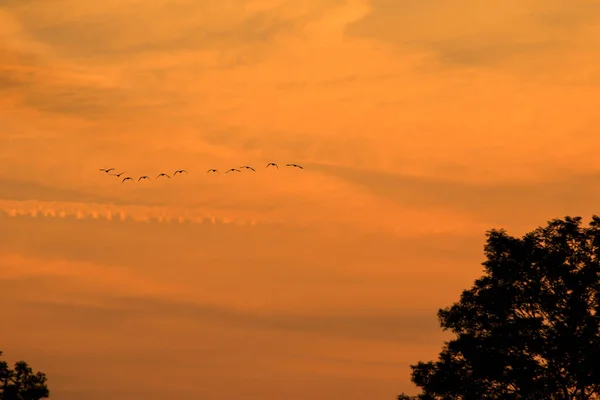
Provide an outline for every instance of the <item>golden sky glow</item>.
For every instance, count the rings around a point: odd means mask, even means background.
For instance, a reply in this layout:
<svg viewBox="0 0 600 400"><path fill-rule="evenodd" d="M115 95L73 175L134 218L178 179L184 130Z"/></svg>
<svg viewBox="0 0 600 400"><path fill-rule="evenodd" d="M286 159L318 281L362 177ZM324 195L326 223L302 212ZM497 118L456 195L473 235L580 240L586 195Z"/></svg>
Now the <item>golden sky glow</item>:
<svg viewBox="0 0 600 400"><path fill-rule="evenodd" d="M0 0L0 298L4 305L0 346L9 360L24 359L49 375L53 398L59 400L224 399L275 400L311 397L315 400L392 400L399 391L414 392L407 365L436 356L445 336L437 328L436 309L451 304L480 274L484 230L503 227L518 235L557 216L596 214L600 188L598 97L600 93L600 3L589 0L420 0L209 0ZM171 179L126 184L97 170L111 166L136 178L185 168L191 173ZM246 164L256 167L257 173L205 174L208 168L226 169ZM301 163L305 170L284 168L285 163ZM280 171L263 168L271 161L281 164Z"/></svg>

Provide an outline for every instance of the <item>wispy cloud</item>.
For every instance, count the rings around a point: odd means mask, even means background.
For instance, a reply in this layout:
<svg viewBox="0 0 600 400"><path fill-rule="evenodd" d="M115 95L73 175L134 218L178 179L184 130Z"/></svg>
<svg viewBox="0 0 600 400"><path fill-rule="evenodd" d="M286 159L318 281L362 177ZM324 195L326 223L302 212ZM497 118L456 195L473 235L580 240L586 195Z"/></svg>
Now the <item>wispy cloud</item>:
<svg viewBox="0 0 600 400"><path fill-rule="evenodd" d="M417 207L452 210L489 221L490 227L494 224L512 224L532 218L537 221L551 219L553 215L592 214L596 207L594 199L600 194L600 176L594 173L573 175L563 174L544 180L508 183L501 183L493 180L480 182L471 182L458 175L453 180L430 176L419 176L385 172L340 166L320 164L309 164L313 168L368 189L377 195L388 198L404 207Z"/></svg>
<svg viewBox="0 0 600 400"><path fill-rule="evenodd" d="M183 50L224 50L232 53L243 47L257 50L257 44L274 44L276 37L297 31L311 19L319 18L326 10L342 2L334 0L316 4L300 3L272 2L263 7L256 7L257 2L235 0L225 4L210 2L199 4L190 0L170 1L158 1L150 3L130 2L106 2L93 7L83 6L74 1L63 0L49 4L38 1L13 5L11 10L34 37L64 52L67 57L102 57L122 54L131 55L140 52L175 52ZM67 10L58 15L54 12L57 6L63 6Z"/></svg>
<svg viewBox="0 0 600 400"><path fill-rule="evenodd" d="M547 61L559 54L574 54L583 47L592 52L597 48L597 42L591 32L598 21L599 9L597 4L584 0L570 2L550 1L495 1L483 3L475 1L450 1L392 2L385 0L373 0L371 13L348 27L348 34L393 43L405 51L426 52L432 54L442 66L474 68L509 68L512 72L532 74L541 68L547 73L561 74L557 66L547 65ZM448 19L447 15L453 15L452 20Z"/></svg>
<svg viewBox="0 0 600 400"><path fill-rule="evenodd" d="M149 218L135 220L130 217L116 223L102 218L84 217L83 211L77 219L77 213L61 217L44 217L40 213L36 219L30 216L12 217L0 213L0 219L8 234L3 234L0 246L6 251L20 251L46 259L72 259L119 266L130 266L144 270L154 269L165 272L164 264L193 273L196 257L207 258L217 264L234 264L229 267L241 273L247 269L246 262L252 263L254 272L262 271L289 279L295 269L303 275L294 277L308 284L312 275L325 267L367 279L361 272L371 260L376 260L383 269L372 273L393 273L399 264L427 263L419 258L425 254L438 260L445 259L449 262L463 262L477 258L477 251L482 247L483 231L467 235L442 231L407 235L390 235L385 232L369 233L359 228L327 231L321 225L307 226L295 226L285 222L252 224L225 218L206 219L203 223L173 220L170 224L149 223ZM336 262L338 252L344 252L344 266ZM288 253L297 253L299 248L304 249L302 254L289 259ZM417 270L410 268L404 271L409 275ZM230 253L231 247L239 249L239 253ZM31 207L30 214L39 209ZM319 285L318 278L311 283ZM53 232L63 232L59 236ZM172 248L178 251L166 251Z"/></svg>
<svg viewBox="0 0 600 400"><path fill-rule="evenodd" d="M435 311L429 315L423 314L418 310L414 312L383 313L378 316L376 311L367 312L363 315L351 314L353 315L335 314L307 315L288 313L280 315L255 313L215 306L171 301L149 297L130 297L111 300L105 299L102 306L84 305L77 305L70 302L48 302L34 301L28 302L28 306L64 319L72 324L82 321L100 326L117 320L153 318L181 318L192 321L200 325L208 321L231 325L233 329L255 329L331 335L342 338L350 338L368 340L383 340L404 343L424 344L434 336L439 336Z"/></svg>

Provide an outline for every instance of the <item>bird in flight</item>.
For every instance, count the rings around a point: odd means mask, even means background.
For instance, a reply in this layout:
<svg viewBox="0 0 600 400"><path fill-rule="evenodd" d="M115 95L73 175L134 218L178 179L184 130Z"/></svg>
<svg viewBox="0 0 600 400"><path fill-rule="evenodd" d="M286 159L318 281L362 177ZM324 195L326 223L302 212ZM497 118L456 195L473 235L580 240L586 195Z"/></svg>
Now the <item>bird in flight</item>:
<svg viewBox="0 0 600 400"><path fill-rule="evenodd" d="M138 182L143 179L149 179L147 180L151 179L147 176L146 175L139 177Z"/></svg>
<svg viewBox="0 0 600 400"><path fill-rule="evenodd" d="M130 177L125 177L122 181L123 184L125 181L129 180L133 181L134 180Z"/></svg>
<svg viewBox="0 0 600 400"><path fill-rule="evenodd" d="M186 174L189 173L185 170L182 169L180 170L175 171L174 175L173 173L174 176L179 173L180 173L180 174L185 172Z"/></svg>
<svg viewBox="0 0 600 400"><path fill-rule="evenodd" d="M117 177L121 177L125 172L120 172L122 173L114 174L110 174Z"/></svg>
<svg viewBox="0 0 600 400"><path fill-rule="evenodd" d="M300 168L298 169L303 169L303 167L299 165L295 164L286 164L286 166Z"/></svg>
<svg viewBox="0 0 600 400"><path fill-rule="evenodd" d="M243 168L251 170L254 172L255 172L255 169L253 167L246 165L244 166L239 167L242 168Z"/></svg>
<svg viewBox="0 0 600 400"><path fill-rule="evenodd" d="M106 169L100 169L98 170L102 172L109 173L111 171L115 170L115 168L110 168Z"/></svg>
<svg viewBox="0 0 600 400"><path fill-rule="evenodd" d="M272 162L270 164L269 162L266 166L266 168L267 168L271 166L273 166L277 168L278 169L279 169L278 165L276 163Z"/></svg>
<svg viewBox="0 0 600 400"><path fill-rule="evenodd" d="M232 168L227 171L224 173L235 172L241 172L240 170L235 168Z"/></svg>
<svg viewBox="0 0 600 400"><path fill-rule="evenodd" d="M206 171L208 172L206 173L212 173L210 172L216 173L220 172L219 171L215 169L210 169Z"/></svg>
<svg viewBox="0 0 600 400"><path fill-rule="evenodd" d="M165 173L162 173L158 175L157 178L158 179L159 177L164 176L170 179L170 176L169 175Z"/></svg>

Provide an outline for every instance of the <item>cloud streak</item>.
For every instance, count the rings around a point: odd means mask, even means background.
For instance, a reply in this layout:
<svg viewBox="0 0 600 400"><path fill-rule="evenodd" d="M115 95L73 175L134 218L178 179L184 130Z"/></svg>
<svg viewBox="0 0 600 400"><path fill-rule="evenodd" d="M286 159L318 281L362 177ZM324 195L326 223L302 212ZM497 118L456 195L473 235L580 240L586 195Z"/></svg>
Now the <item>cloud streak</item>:
<svg viewBox="0 0 600 400"><path fill-rule="evenodd" d="M110 204L71 202L17 201L1 200L0 209L9 217L20 217L73 218L78 220L91 219L95 220L102 219L109 221L125 221L131 218L134 222L183 223L214 223L249 225L256 225L257 221L252 219L235 216L217 216L209 211L199 209L177 210L170 207L147 207L134 205L128 206Z"/></svg>
<svg viewBox="0 0 600 400"><path fill-rule="evenodd" d="M547 72L552 71L555 76L561 72L559 68L547 65L546 60L554 58L559 54L572 54L584 46L588 52L597 47L597 42L590 34L592 28L597 22L600 9L596 4L585 0L570 2L532 0L524 2L511 1L480 3L472 0L407 2L391 2L387 0L373 0L371 12L362 19L350 25L347 31L349 35L389 42L403 49L432 54L441 67L510 69L513 73L526 71L533 74L538 66ZM446 17L451 13L455 16L450 23Z"/></svg>
<svg viewBox="0 0 600 400"><path fill-rule="evenodd" d="M97 324L104 324L112 320L142 319L147 317L158 318L182 318L200 324L209 321L233 326L238 329L253 329L283 331L292 331L297 333L324 334L348 339L379 340L419 344L423 344L429 339L427 335L439 336L434 312L429 316L404 312L377 315L375 310L362 315L354 313L353 315L335 314L312 315L288 313L280 315L255 313L210 305L194 303L177 302L149 297L123 297L113 299L102 299L103 306L80 305L64 302L48 302L30 301L28 305L49 313L63 316L73 323L81 319L88 320L87 316L93 313Z"/></svg>
<svg viewBox="0 0 600 400"><path fill-rule="evenodd" d="M565 174L546 181L516 183L482 182L470 182L457 176L454 180L404 174L391 173L340 166L320 164L310 164L315 169L369 189L376 195L386 197L405 207L437 208L451 210L473 216L477 219L485 219L490 225L497 224L516 223L535 216L534 220L541 221L551 219L553 215L579 213L593 213L595 209L594 200L599 194L600 175L592 173L575 175Z"/></svg>

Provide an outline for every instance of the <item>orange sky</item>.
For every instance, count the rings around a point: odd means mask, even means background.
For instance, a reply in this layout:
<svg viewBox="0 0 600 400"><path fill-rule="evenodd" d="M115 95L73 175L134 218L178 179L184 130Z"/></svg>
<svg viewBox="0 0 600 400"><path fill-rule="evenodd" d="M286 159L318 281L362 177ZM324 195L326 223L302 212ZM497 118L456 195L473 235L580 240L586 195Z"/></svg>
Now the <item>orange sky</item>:
<svg viewBox="0 0 600 400"><path fill-rule="evenodd" d="M53 400L244 399L386 400L403 391L414 393L407 365L436 357L445 336L437 327L436 310L453 302L480 274L485 230L503 227L518 235L555 217L597 214L600 185L598 97L600 93L600 4L590 0L421 0L210 0L0 0L0 301L4 302L0 347L9 361L24 359L48 374ZM135 177L186 168L190 173L176 179L123 184L97 170L110 166ZM258 172L209 176L207 168L224 169L250 163ZM265 170L270 161L305 165L305 169Z"/></svg>

